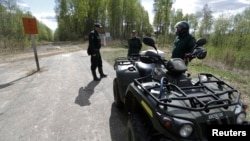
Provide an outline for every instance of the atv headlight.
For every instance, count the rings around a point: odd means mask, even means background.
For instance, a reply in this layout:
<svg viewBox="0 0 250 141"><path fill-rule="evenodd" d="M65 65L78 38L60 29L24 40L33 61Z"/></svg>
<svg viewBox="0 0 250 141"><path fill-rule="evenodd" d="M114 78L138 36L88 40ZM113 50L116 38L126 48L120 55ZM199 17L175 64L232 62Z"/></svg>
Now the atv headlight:
<svg viewBox="0 0 250 141"><path fill-rule="evenodd" d="M240 113L237 117L236 121L238 125L239 124L243 124L243 123L246 119L246 114L244 113Z"/></svg>
<svg viewBox="0 0 250 141"><path fill-rule="evenodd" d="M186 137L190 136L193 130L193 129L192 125L188 124L183 124L185 125L181 125L183 126L181 127L179 132L181 137Z"/></svg>
<svg viewBox="0 0 250 141"><path fill-rule="evenodd" d="M203 82L209 81L208 80L208 79L206 75L201 75L200 77L200 81Z"/></svg>

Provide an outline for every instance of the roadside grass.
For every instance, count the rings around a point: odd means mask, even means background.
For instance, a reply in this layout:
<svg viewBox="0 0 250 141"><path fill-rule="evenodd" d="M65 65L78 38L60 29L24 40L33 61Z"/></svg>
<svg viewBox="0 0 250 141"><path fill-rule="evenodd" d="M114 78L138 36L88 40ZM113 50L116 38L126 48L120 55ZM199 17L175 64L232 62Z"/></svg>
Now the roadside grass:
<svg viewBox="0 0 250 141"><path fill-rule="evenodd" d="M101 54L103 59L105 59L109 64L113 65L115 62L115 58L120 57L126 57L127 53L127 49L125 48L120 47L114 48L114 47L111 49L102 49L101 52L102 52Z"/></svg>
<svg viewBox="0 0 250 141"><path fill-rule="evenodd" d="M195 59L189 64L188 68L188 72L191 73L191 77L196 77L200 73L210 73L214 75L222 80L231 86L237 89L241 92L241 98L244 103L248 105L247 114L247 119L250 120L250 78L249 71L240 71L236 69L226 69L223 67L218 67L218 62L214 62L215 64L210 63L213 62L212 60L206 61L206 59L202 60L199 60ZM127 53L127 49L122 47L117 46L115 47L103 49L101 50L103 59L105 60L112 65L114 65L114 61L116 57L125 57ZM165 58L168 59L169 55ZM143 47L143 50L147 48Z"/></svg>
<svg viewBox="0 0 250 141"><path fill-rule="evenodd" d="M219 47L207 46L206 48L208 52L208 58L212 58L214 60L219 61L226 65L226 66L230 66L234 68L237 68L243 70L250 70L250 65L247 64L250 64L250 60L248 56L249 56L249 49L247 48L242 48L224 47Z"/></svg>
<svg viewBox="0 0 250 141"><path fill-rule="evenodd" d="M120 57L126 57L127 55L128 50L127 47L121 46L113 46L111 47L102 47L101 52L102 52L101 54L103 59L104 59L109 63L112 65L115 63L115 58ZM144 46L143 45L142 50L146 50L148 48Z"/></svg>

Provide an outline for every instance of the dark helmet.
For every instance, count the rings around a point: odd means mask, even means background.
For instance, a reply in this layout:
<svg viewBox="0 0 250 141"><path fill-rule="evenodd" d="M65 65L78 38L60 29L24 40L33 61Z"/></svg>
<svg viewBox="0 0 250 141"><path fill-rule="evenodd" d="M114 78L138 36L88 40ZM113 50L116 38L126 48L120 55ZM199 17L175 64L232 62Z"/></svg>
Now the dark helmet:
<svg viewBox="0 0 250 141"><path fill-rule="evenodd" d="M177 30L176 33L178 35L183 34L181 33L189 32L189 24L185 21L180 21L176 23L175 28L179 28L181 30Z"/></svg>

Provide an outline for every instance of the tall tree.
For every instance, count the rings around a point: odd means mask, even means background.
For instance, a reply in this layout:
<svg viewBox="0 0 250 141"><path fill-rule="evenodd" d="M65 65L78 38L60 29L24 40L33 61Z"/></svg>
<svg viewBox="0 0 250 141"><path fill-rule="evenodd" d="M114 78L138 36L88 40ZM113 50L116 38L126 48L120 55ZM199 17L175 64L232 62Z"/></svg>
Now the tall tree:
<svg viewBox="0 0 250 141"><path fill-rule="evenodd" d="M112 37L117 38L123 37L124 39L129 37L130 30L135 29L139 31L149 29L151 28L142 28L142 23L148 26L149 24L148 15L142 7L139 0L94 0L84 0L86 1L78 0L56 0L56 5L55 9L57 17L58 23L58 30L56 30L56 36L61 40L69 40L80 39L84 35L88 34L93 27L93 23L98 22L102 24L104 32L110 32Z"/></svg>
<svg viewBox="0 0 250 141"><path fill-rule="evenodd" d="M154 26L157 27L157 31L163 34L168 33L168 29L167 31L169 24L170 26L170 22L169 18L170 19L172 4L172 0L154 0L154 9L155 15L154 22Z"/></svg>
<svg viewBox="0 0 250 141"><path fill-rule="evenodd" d="M172 0L154 0L154 10L155 14L154 21L154 27L155 25L157 32L156 30L157 35L159 35L161 36L158 36L160 41L163 45L167 43L168 42L168 38L167 37L169 34L169 27L171 23L170 22L171 13L172 3L173 5Z"/></svg>
<svg viewBox="0 0 250 141"><path fill-rule="evenodd" d="M113 27L109 26L109 29L114 38L119 38L121 35L123 28L122 30L123 22L123 15L122 17L123 9L123 0L109 0L108 7L108 12L109 10L108 14L109 18L108 17L110 25L113 25L111 26Z"/></svg>
<svg viewBox="0 0 250 141"><path fill-rule="evenodd" d="M196 35L196 34L198 27L198 22L199 24L198 19L198 18L197 14L189 14L188 16L187 14L187 19L189 20L187 20L190 26L190 33L194 35L195 37Z"/></svg>
<svg viewBox="0 0 250 141"><path fill-rule="evenodd" d="M230 27L230 19L228 17L224 17L226 16L222 14L215 20L214 19L213 29L214 29L210 42L213 43L211 44L215 46L219 46L221 47L223 45L224 39L227 35Z"/></svg>
<svg viewBox="0 0 250 141"><path fill-rule="evenodd" d="M199 31L199 35L197 36L208 36L211 32L213 21L212 11L208 5L209 4L205 4L202 10L202 14L201 12L202 16L201 23Z"/></svg>

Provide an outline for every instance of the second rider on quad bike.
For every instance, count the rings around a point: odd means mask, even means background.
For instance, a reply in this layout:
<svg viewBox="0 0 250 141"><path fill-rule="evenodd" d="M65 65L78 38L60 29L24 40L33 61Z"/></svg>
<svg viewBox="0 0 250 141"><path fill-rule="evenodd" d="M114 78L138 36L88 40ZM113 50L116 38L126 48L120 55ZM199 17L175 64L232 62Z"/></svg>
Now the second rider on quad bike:
<svg viewBox="0 0 250 141"><path fill-rule="evenodd" d="M192 52L196 42L195 38L189 33L189 24L185 21L181 21L175 24L176 31L176 38L173 45L172 56L171 58L179 58L183 59L186 65L187 65L189 61L186 56L188 54Z"/></svg>

